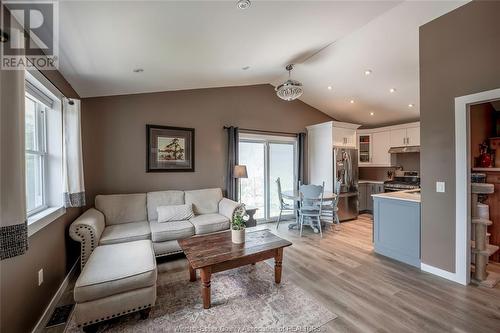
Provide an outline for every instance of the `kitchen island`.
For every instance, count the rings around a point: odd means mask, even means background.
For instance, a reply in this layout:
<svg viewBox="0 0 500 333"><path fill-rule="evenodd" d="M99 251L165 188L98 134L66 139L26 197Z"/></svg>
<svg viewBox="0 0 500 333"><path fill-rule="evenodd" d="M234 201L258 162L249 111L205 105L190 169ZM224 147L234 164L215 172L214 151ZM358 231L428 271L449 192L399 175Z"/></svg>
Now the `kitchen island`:
<svg viewBox="0 0 500 333"><path fill-rule="evenodd" d="M410 190L406 191L401 191L376 194L372 195L374 202L374 219L373 234L374 248L375 252L416 267L420 268L420 190Z"/></svg>

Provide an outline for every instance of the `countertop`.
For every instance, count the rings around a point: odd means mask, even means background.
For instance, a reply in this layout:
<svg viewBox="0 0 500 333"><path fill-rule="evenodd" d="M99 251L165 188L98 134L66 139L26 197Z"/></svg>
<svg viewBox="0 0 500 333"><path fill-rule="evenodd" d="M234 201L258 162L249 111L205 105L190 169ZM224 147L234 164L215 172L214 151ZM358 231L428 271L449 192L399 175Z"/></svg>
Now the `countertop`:
<svg viewBox="0 0 500 333"><path fill-rule="evenodd" d="M421 198L420 189L415 189L417 190L409 190L393 192L389 192L377 194L373 194L372 197L378 198L389 199L407 201L420 203L421 202Z"/></svg>
<svg viewBox="0 0 500 333"><path fill-rule="evenodd" d="M358 180L358 184L370 183L375 184L384 184L384 181L376 180L368 180L362 179L364 180Z"/></svg>

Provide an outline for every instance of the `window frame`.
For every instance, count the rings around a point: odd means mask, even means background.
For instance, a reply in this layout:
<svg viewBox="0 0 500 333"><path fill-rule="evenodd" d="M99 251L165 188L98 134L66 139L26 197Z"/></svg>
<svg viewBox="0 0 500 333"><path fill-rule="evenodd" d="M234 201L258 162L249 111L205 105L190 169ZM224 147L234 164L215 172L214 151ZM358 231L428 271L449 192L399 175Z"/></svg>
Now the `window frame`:
<svg viewBox="0 0 500 333"><path fill-rule="evenodd" d="M29 149L25 149L25 157L29 155L39 156L41 165L40 168L40 176L42 204L30 210L26 209L26 213L28 218L39 213L48 208L47 199L47 185L46 183L48 178L47 173L47 159L48 155L47 146L47 113L49 109L47 106L27 91L25 93L25 98L29 99L35 103L35 132L37 143L36 150Z"/></svg>
<svg viewBox="0 0 500 333"><path fill-rule="evenodd" d="M293 173L294 173L293 177L295 185L298 181L298 140L296 136L272 135L259 134L243 132L240 132L238 146L241 142L252 143L262 143L264 146L264 218L257 218L257 223L263 223L276 221L278 217L276 216L271 216L271 204L270 200L271 196L270 189L271 189L270 168L270 144L288 144L293 145ZM282 218L294 216L286 214L281 216Z"/></svg>

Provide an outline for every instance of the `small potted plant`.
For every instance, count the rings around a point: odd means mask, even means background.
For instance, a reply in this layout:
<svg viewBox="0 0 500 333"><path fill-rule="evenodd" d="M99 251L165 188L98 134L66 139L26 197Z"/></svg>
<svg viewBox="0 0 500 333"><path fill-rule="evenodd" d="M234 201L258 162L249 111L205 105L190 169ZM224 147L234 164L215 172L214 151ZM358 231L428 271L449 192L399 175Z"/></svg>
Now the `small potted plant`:
<svg viewBox="0 0 500 333"><path fill-rule="evenodd" d="M242 216L243 215L237 214L234 218L231 224L232 240L233 243L240 244L245 242L245 221Z"/></svg>

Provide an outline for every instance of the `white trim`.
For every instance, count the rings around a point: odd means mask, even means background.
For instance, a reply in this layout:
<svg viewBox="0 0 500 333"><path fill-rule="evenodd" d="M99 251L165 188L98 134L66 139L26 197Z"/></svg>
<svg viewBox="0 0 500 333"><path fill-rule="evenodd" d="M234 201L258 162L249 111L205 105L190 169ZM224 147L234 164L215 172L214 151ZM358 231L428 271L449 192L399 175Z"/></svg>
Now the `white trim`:
<svg viewBox="0 0 500 333"><path fill-rule="evenodd" d="M33 215L28 218L28 237L30 237L34 234L42 229L60 217L65 214L66 210L64 207L50 207L38 213Z"/></svg>
<svg viewBox="0 0 500 333"><path fill-rule="evenodd" d="M470 172L468 120L468 112L470 105L486 102L500 98L500 88L497 89L455 98L455 146L456 190L455 209L456 213L455 236L456 241L455 248L455 273L450 273L445 276L440 274L436 274L465 285L470 283L470 207L469 184Z"/></svg>
<svg viewBox="0 0 500 333"><path fill-rule="evenodd" d="M36 333L44 331L44 329L51 316L53 312L60 300L69 283L70 280L76 272L76 268L78 267L79 259L78 258L61 284L42 315L33 329L31 333Z"/></svg>
<svg viewBox="0 0 500 333"><path fill-rule="evenodd" d="M460 280L457 280L457 278L456 274L436 267L422 263L421 264L421 270L444 278L458 283L463 284Z"/></svg>
<svg viewBox="0 0 500 333"><path fill-rule="evenodd" d="M296 143L297 141L297 136L290 136L282 135L284 136L265 134L248 133L240 132L239 135L239 139L242 140L246 140L264 142L266 141L282 143Z"/></svg>
<svg viewBox="0 0 500 333"><path fill-rule="evenodd" d="M353 129L354 130L358 129L361 125L357 124L344 122L332 121L333 127L349 129Z"/></svg>
<svg viewBox="0 0 500 333"><path fill-rule="evenodd" d="M369 134L386 131L401 129L413 128L420 127L420 122L410 122L412 123L407 123L389 126L380 127L364 129L358 129L358 134Z"/></svg>
<svg viewBox="0 0 500 333"><path fill-rule="evenodd" d="M25 80L26 80L35 87L45 94L54 101L60 100L65 97L54 84L50 81L37 69L31 69L25 71Z"/></svg>

